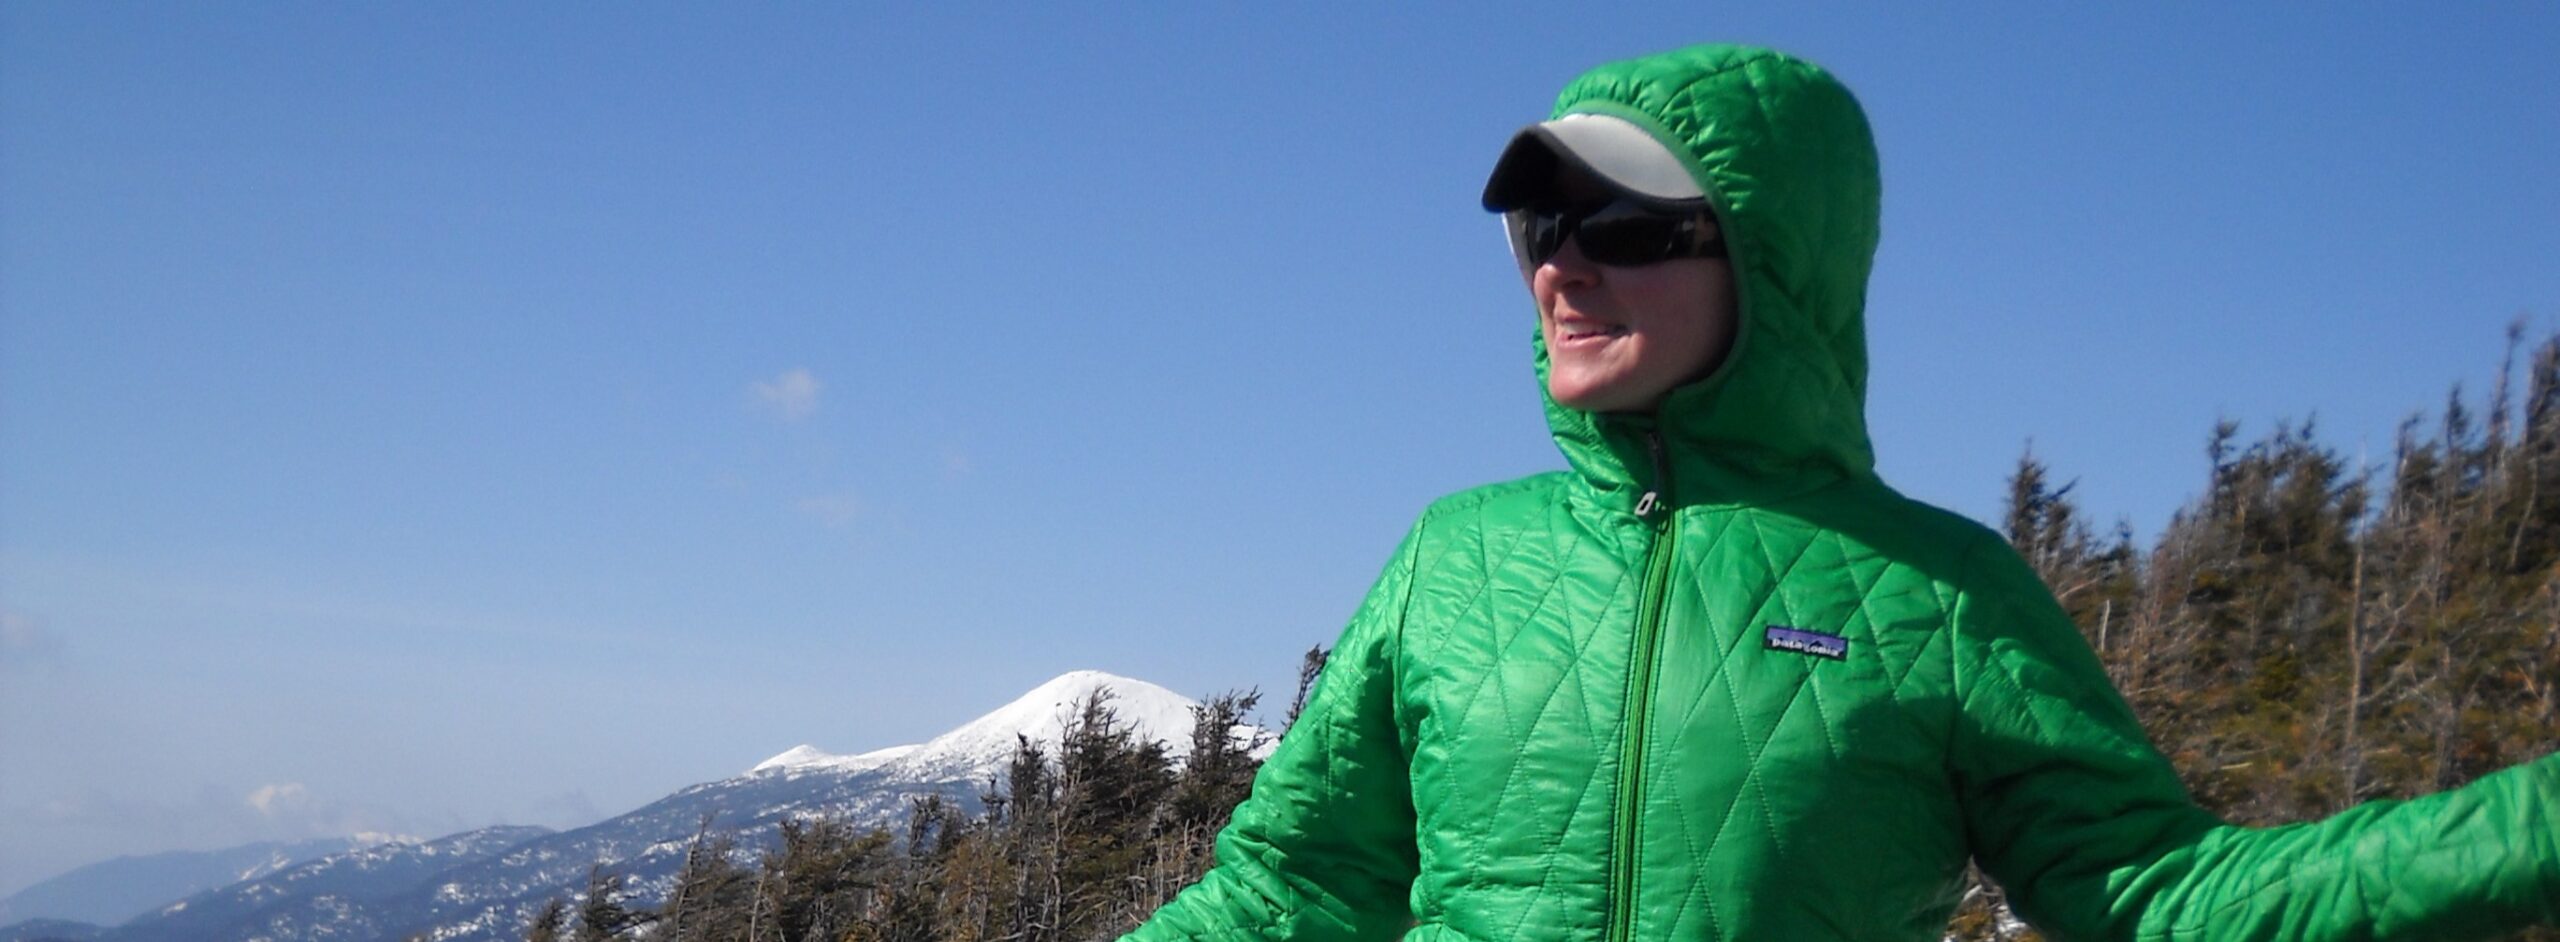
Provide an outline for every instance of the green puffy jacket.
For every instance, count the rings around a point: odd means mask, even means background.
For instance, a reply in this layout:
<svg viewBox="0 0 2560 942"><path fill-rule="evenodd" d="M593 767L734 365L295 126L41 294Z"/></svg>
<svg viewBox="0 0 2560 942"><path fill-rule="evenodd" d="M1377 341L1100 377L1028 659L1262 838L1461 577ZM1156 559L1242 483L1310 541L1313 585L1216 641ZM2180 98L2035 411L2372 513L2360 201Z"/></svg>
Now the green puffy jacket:
<svg viewBox="0 0 2560 942"><path fill-rule="evenodd" d="M1217 867L1129 939L1690 940L1938 940L1970 857L2004 885L2021 914L2056 939L2453 939L2560 919L2560 755L2421 800L2371 803L2317 823L2268 829L2229 827L2193 805L2049 592L2000 538L1971 522L1902 497L1875 478L1864 420L1863 294L1878 230L1879 174L1866 122L1849 92L1814 66L1760 49L1699 47L1598 68L1568 86L1555 110L1628 117L1690 157L1727 233L1742 319L1733 352L1713 374L1676 390L1653 417L1586 414L1547 403L1547 418L1572 470L1455 494L1425 512L1341 638L1310 701L1220 838Z"/></svg>

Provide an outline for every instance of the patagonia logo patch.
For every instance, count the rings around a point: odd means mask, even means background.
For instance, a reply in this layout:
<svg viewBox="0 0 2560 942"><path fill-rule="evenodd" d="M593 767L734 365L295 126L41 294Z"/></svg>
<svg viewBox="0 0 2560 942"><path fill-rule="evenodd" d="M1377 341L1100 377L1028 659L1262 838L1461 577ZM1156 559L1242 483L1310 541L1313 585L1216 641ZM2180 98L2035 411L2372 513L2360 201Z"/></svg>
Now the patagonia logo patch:
<svg viewBox="0 0 2560 942"><path fill-rule="evenodd" d="M1765 648L1815 656L1837 661L1845 660L1848 642L1845 637L1772 624L1766 629Z"/></svg>

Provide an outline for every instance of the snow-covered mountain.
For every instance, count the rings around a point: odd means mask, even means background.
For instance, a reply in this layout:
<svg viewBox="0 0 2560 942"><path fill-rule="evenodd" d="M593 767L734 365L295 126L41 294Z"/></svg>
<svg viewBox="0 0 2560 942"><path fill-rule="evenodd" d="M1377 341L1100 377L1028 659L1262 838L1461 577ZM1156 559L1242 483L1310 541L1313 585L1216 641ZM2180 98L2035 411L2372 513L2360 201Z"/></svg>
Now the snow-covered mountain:
<svg viewBox="0 0 2560 942"><path fill-rule="evenodd" d="M575 830L491 829L418 844L395 844L336 855L190 898L96 936L102 942L157 942L161 940L407 938L421 933L435 940L493 940L518 938L532 911L548 898L582 889L589 868L601 862L628 874L635 899L654 904L669 888L688 846L704 825L736 833L747 846L769 840L780 820L826 815L868 826L898 826L914 800L935 793L971 809L1009 761L1021 737L1054 745L1086 696L1106 690L1114 712L1143 738L1162 740L1177 756L1189 753L1194 701L1154 684L1095 671L1077 671L1049 681L995 710L924 743L838 756L806 745L790 749L733 778L691 786L631 812ZM1257 737L1261 731L1242 726L1230 734Z"/></svg>
<svg viewBox="0 0 2560 942"><path fill-rule="evenodd" d="M749 774L827 769L854 772L882 769L898 780L925 782L984 776L1002 770L1022 738L1051 745L1059 741L1083 701L1097 691L1108 691L1108 702L1120 721L1131 724L1142 738L1160 739L1176 757L1189 754L1195 701L1155 684L1086 669L1059 676L1029 691L1008 704L921 744L894 747L850 756L835 756L803 744L751 768Z"/></svg>

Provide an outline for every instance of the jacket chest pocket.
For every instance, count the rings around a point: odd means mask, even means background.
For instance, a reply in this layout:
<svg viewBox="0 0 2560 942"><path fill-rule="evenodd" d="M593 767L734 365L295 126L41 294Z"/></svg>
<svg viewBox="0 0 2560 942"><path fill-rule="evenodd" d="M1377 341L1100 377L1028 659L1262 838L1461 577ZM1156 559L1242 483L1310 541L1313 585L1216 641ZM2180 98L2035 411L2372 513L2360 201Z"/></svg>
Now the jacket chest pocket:
<svg viewBox="0 0 2560 942"><path fill-rule="evenodd" d="M1898 852L1906 859L1936 860L1956 846L1954 832L1924 822L1954 820L1944 773L1945 703L1909 672L1933 664L1923 653L1940 627L1929 610L1871 622L1883 609L1843 605L1848 614L1790 613L1668 624L1649 740L1648 785L1664 802L1682 809L1696 841L1746 841L1774 860L1811 848L1890 850L1881 843L1915 841ZM1823 863L1855 874L1869 858L1861 854ZM1880 814L1912 827L1877 829Z"/></svg>

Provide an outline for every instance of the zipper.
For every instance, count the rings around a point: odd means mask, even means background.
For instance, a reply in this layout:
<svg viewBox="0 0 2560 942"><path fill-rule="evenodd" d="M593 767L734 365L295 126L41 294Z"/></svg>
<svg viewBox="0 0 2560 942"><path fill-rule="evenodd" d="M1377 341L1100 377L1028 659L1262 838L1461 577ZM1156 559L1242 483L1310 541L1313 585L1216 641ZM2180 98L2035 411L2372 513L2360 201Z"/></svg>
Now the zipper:
<svg viewBox="0 0 2560 942"><path fill-rule="evenodd" d="M1667 452L1658 427L1648 427L1645 431L1645 442L1654 474L1650 485L1640 496L1634 508L1635 515L1655 524L1659 531L1661 521L1652 520L1653 513L1666 509L1670 476Z"/></svg>
<svg viewBox="0 0 2560 942"><path fill-rule="evenodd" d="M1610 904L1607 938L1610 942L1625 942L1632 936L1646 737L1658 642L1677 530L1669 526L1669 466L1659 428L1646 428L1646 444L1655 472L1649 488L1638 498L1635 514L1652 525L1656 533L1648 549L1634 635L1624 716L1608 893Z"/></svg>

